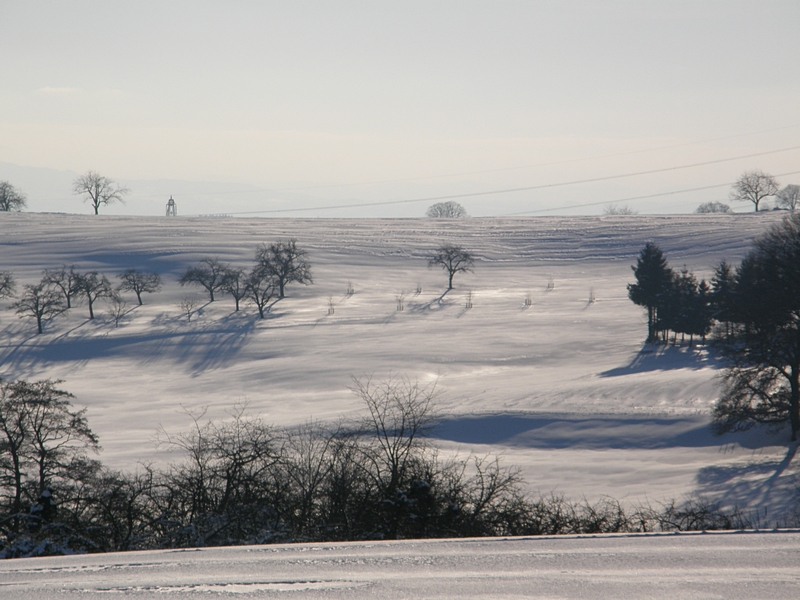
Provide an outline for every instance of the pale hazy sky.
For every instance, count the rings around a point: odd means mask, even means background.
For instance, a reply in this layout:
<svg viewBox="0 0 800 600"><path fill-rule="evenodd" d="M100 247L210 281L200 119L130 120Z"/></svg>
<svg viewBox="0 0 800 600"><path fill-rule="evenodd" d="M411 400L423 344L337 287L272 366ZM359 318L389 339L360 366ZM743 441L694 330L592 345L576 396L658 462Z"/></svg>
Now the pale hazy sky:
<svg viewBox="0 0 800 600"><path fill-rule="evenodd" d="M800 145L800 1L777 1L411 2L74 1L50 2L0 0L0 162L81 172L92 169L127 183L132 191L127 205L105 211L111 214L144 214L165 201L141 180L167 179L247 184L263 190L250 192L240 185L227 195L217 186L179 197L183 213L264 211L410 199L556 184L758 154ZM599 214L602 206L567 207L617 199L643 212L689 212L705 200L726 200L728 187L631 201L626 198L729 183L747 169L759 168L776 174L800 171L800 149L660 173L598 182L457 199L475 216L555 209L562 213ZM359 208L274 214L278 216L421 216L430 201ZM61 210L84 213L88 209L67 192ZM45 200L29 197L30 209L54 209ZM800 182L800 174L780 177L781 183Z"/></svg>

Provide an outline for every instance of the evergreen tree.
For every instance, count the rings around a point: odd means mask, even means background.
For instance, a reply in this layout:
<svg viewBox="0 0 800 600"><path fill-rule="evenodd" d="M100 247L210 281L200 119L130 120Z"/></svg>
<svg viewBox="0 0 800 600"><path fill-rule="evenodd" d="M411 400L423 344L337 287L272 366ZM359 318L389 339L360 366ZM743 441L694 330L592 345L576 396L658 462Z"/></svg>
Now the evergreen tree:
<svg viewBox="0 0 800 600"><path fill-rule="evenodd" d="M692 335L695 326L696 315L699 310L698 301L698 283L694 275L684 266L680 273L674 280L670 295L674 300L674 308L672 312L674 319L671 328L676 334L680 333L683 343L686 334Z"/></svg>
<svg viewBox="0 0 800 600"><path fill-rule="evenodd" d="M725 324L725 329L726 339L730 339L732 324L736 321L735 308L736 278L733 269L730 264L723 260L719 263L714 272L711 282L711 297L710 297L712 316L715 320Z"/></svg>
<svg viewBox="0 0 800 600"><path fill-rule="evenodd" d="M731 341L722 348L731 362L724 376L724 391L715 408L715 425L718 432L750 428L755 422L781 424L790 421L793 442L800 431L800 213L795 212L756 241L736 271L734 302L736 319L744 326L735 331Z"/></svg>
<svg viewBox="0 0 800 600"><path fill-rule="evenodd" d="M640 306L645 307L648 312L648 341L655 341L661 316L659 311L667 308L666 302L674 275L667 262L660 248L654 242L648 242L640 252L636 265L632 266L636 279L636 283L628 285L628 294L631 301Z"/></svg>
<svg viewBox="0 0 800 600"><path fill-rule="evenodd" d="M692 336L701 336L704 345L706 337L711 330L713 322L713 310L711 302L712 290L708 283L703 278L697 286L697 292L694 299L690 332Z"/></svg>

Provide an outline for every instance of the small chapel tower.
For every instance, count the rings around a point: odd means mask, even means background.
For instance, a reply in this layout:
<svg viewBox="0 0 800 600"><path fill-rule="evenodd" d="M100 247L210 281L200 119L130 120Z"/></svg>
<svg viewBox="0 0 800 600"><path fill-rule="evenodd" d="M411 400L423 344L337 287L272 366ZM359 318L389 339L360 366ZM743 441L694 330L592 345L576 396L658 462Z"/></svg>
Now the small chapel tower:
<svg viewBox="0 0 800 600"><path fill-rule="evenodd" d="M177 205L171 195L166 206L166 216L177 216Z"/></svg>

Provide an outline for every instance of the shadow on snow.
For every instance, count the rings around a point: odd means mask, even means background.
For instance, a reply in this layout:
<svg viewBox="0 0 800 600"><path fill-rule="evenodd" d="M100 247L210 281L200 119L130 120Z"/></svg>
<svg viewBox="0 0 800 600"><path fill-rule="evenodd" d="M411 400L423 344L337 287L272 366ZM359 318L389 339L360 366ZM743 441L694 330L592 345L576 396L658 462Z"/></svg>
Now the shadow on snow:
<svg viewBox="0 0 800 600"><path fill-rule="evenodd" d="M736 507L759 511L757 516L765 523L769 523L771 518L768 509L775 517L795 515L798 510L798 495L800 491L800 474L791 464L797 452L797 444L791 444L787 449L786 455L781 459L759 460L759 456L754 453L747 463L704 467L697 475L698 494L715 499L726 507Z"/></svg>
<svg viewBox="0 0 800 600"><path fill-rule="evenodd" d="M723 364L722 358L714 348L708 345L700 347L678 346L665 346L661 344L645 344L642 348L633 358L628 365L612 369L599 373L599 377L614 377L646 372L685 369L722 368Z"/></svg>
<svg viewBox="0 0 800 600"><path fill-rule="evenodd" d="M755 429L745 432L715 436L709 427L709 417L704 415L665 416L605 415L496 414L480 416L452 416L443 418L431 432L431 436L443 440L469 444L505 445L537 449L658 449L680 447L720 447L734 443L746 448L759 448L782 443L782 438L763 429Z"/></svg>
<svg viewBox="0 0 800 600"><path fill-rule="evenodd" d="M162 360L185 365L192 375L197 375L207 370L221 368L233 363L246 343L248 336L255 327L257 319L241 319L230 317L206 327L201 323L181 324L185 328L142 333L127 333L124 326L99 335L73 335L81 326L44 343L37 343L38 336L29 337L18 344L0 347L0 364L15 371L23 371L46 365L66 363L79 367L94 359L125 357L136 359L144 364L150 364Z"/></svg>

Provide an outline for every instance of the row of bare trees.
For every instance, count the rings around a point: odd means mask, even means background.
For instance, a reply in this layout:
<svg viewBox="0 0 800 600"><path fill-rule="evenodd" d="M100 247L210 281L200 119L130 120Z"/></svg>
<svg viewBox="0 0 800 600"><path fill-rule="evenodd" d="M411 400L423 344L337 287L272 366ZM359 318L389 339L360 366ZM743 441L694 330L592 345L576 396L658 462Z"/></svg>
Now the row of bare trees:
<svg viewBox="0 0 800 600"><path fill-rule="evenodd" d="M96 301L103 299L109 301L111 314L117 323L126 310L126 304L119 294L123 292L135 293L139 305L143 304L142 294L159 292L163 284L158 273L129 269L117 276L121 281L115 289L108 278L97 271L79 272L74 265L64 265L57 269L46 269L39 284L27 284L17 297L15 280L10 272L0 272L0 298L16 298L11 307L21 316L30 317L36 320L38 332L42 333L46 321L72 308L75 300L86 300L90 319L94 319ZM293 283L308 284L313 283L310 261L306 250L299 246L295 239L267 244L261 244L256 248L253 266L248 270L225 263L216 258L206 257L187 269L178 280L181 286L191 285L202 288L208 293L209 301L213 303L219 294L228 294L234 299L235 311L239 312L241 302L246 301L257 307L260 318L264 318L273 299L284 299L287 286ZM440 266L448 274L448 290L453 289L453 278L457 273L473 271L475 257L460 246L446 243L440 245L429 258L429 267ZM193 300L186 312L191 315L194 308Z"/></svg>
<svg viewBox="0 0 800 600"><path fill-rule="evenodd" d="M240 311L240 302L246 300L255 305L259 312L259 316L263 319L273 298L281 299L285 297L286 286L291 283L309 284L313 282L310 263L305 250L297 245L296 240L292 239L286 242L280 241L270 244L260 244L256 249L254 263L250 271L224 263L217 259L208 257L203 259L196 265L188 268L179 279L180 286L191 285L203 288L209 295L209 302L215 302L215 294L226 293L234 299L236 312Z"/></svg>
<svg viewBox="0 0 800 600"><path fill-rule="evenodd" d="M72 409L71 396L53 381L0 381L0 558L68 553L279 542L589 533L739 528L754 525L743 514L723 512L714 505L700 502L626 508L614 500L571 502L557 495L526 497L518 469L504 467L496 457L443 458L427 434L435 424L435 388L397 377L388 381L354 380L353 389L367 408L362 420L331 427L314 421L295 428L276 428L239 406L223 421L207 420L203 413L190 414L192 428L176 435L161 431L159 442L178 456L162 469L143 464L137 472L125 473L106 468L93 455L99 451L98 438L89 428L85 412Z"/></svg>
<svg viewBox="0 0 800 600"><path fill-rule="evenodd" d="M95 318L95 306L98 300L105 299L111 302L113 315L117 311L124 310L125 303L118 293L125 291L135 293L139 304L143 304L142 293L155 293L161 289L161 279L159 273L149 273L130 268L117 276L121 281L115 289L107 277L97 271L79 272L74 265L64 265L57 269L46 269L39 284L26 284L17 296L16 283L11 273L0 271L0 298L12 298L17 299L11 306L20 316L34 318L37 324L38 333L42 334L44 322L72 308L76 300L85 300L88 306L90 320Z"/></svg>

